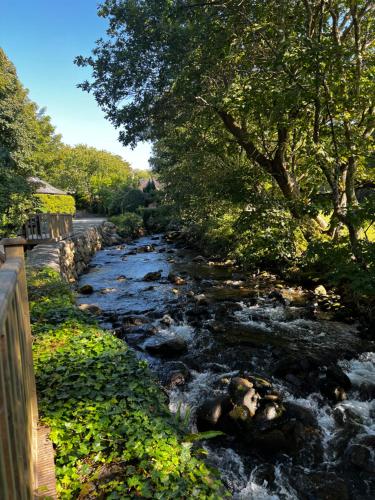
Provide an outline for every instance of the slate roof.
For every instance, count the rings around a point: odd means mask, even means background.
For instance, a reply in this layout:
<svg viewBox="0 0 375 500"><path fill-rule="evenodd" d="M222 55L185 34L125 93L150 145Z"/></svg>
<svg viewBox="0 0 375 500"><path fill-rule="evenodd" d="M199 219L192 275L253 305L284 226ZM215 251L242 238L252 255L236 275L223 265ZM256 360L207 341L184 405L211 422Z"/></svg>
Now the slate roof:
<svg viewBox="0 0 375 500"><path fill-rule="evenodd" d="M30 183L38 185L37 186L36 193L39 194L60 195L67 195L68 193L57 188L37 177L29 177L28 180Z"/></svg>

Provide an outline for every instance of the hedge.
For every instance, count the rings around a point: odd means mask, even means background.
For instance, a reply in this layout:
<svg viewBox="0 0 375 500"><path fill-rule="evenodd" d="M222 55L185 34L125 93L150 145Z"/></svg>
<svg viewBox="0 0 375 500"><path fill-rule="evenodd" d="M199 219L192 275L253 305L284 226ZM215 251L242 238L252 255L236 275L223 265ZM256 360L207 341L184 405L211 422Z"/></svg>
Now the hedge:
<svg viewBox="0 0 375 500"><path fill-rule="evenodd" d="M38 198L39 202L39 211L43 213L53 213L70 214L74 215L76 210L75 201L73 197L69 195L57 195L39 194L34 195Z"/></svg>

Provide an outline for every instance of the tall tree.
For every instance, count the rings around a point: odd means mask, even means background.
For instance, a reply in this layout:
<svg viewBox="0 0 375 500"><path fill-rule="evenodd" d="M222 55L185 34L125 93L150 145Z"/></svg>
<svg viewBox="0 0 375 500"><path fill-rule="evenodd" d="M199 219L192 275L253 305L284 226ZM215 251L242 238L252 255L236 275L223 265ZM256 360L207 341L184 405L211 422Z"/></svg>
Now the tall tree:
<svg viewBox="0 0 375 500"><path fill-rule="evenodd" d="M111 201L106 199L111 196L116 189L125 186L129 186L132 182L133 173L129 164L119 156L114 154L81 144L76 146L70 146L64 145L60 148L55 156L53 168L49 172L48 179L59 187L74 193L79 204L83 207L105 211Z"/></svg>
<svg viewBox="0 0 375 500"><path fill-rule="evenodd" d="M30 161L32 156L35 137L36 117L36 107L29 99L26 91L18 79L16 70L1 48L0 51L0 236L14 234L25 218L26 211L32 206L31 188L27 181L28 176L35 174L35 168Z"/></svg>
<svg viewBox="0 0 375 500"><path fill-rule="evenodd" d="M120 138L126 144L133 144L139 140L163 138L168 132L167 123L173 123L175 127L186 124L196 114L209 112L245 152L249 160L274 179L295 218L312 217L324 229L326 224L311 201L317 189L326 187L331 190L331 202L335 217L347 226L352 237L352 245L358 257L357 232L349 215L355 208L354 186L357 166L362 163L369 151L374 115L374 90L370 79L374 64L373 41L374 25L374 2L363 0L278 0L245 2L236 0L197 2L182 0L153 0L146 2L134 0L105 0L98 13L109 20L108 39L99 41L91 57L77 57L77 64L92 66L94 80L82 84L82 88L93 93L111 121L121 129Z"/></svg>

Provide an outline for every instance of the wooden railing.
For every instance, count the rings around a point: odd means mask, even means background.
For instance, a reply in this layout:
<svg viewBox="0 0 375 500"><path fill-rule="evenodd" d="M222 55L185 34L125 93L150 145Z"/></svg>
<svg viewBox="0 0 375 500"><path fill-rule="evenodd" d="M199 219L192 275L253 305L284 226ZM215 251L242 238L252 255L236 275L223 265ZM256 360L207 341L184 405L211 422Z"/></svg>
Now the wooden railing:
<svg viewBox="0 0 375 500"><path fill-rule="evenodd" d="M24 234L28 244L46 242L57 241L65 238L71 235L73 231L73 217L69 214L58 214L43 213L39 214L36 214L30 217L24 227Z"/></svg>
<svg viewBox="0 0 375 500"><path fill-rule="evenodd" d="M1 240L5 253L5 261L0 260L0 498L6 500L28 500L34 498L34 492L38 485L36 472L37 456L37 424L38 414L34 371L32 357L32 345L24 259L24 245L26 241L22 238Z"/></svg>

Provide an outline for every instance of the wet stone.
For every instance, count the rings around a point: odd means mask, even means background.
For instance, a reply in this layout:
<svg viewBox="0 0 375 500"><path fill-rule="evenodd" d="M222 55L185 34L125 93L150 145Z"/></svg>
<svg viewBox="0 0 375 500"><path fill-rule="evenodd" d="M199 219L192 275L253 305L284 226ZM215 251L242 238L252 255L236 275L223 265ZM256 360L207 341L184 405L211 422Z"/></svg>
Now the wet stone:
<svg viewBox="0 0 375 500"><path fill-rule="evenodd" d="M94 304L85 304L83 303L78 306L80 310L96 315L100 315L102 313L102 309L98 306Z"/></svg>
<svg viewBox="0 0 375 500"><path fill-rule="evenodd" d="M164 339L156 338L151 342L146 344L145 347L146 351L153 355L157 356L166 357L174 357L179 356L187 351L187 344L185 340L181 337L177 336L169 339Z"/></svg>
<svg viewBox="0 0 375 500"><path fill-rule="evenodd" d="M173 387L180 386L184 385L191 377L190 371L186 365L183 362L175 361L166 363L159 369L158 376L160 381L163 386L171 390Z"/></svg>
<svg viewBox="0 0 375 500"><path fill-rule="evenodd" d="M160 271L156 271L154 272L150 272L146 274L143 278L144 281L156 281L160 279L161 277L161 273Z"/></svg>
<svg viewBox="0 0 375 500"><path fill-rule="evenodd" d="M78 289L79 293L83 294L84 295L91 295L94 291L93 286L89 284L85 284Z"/></svg>

